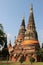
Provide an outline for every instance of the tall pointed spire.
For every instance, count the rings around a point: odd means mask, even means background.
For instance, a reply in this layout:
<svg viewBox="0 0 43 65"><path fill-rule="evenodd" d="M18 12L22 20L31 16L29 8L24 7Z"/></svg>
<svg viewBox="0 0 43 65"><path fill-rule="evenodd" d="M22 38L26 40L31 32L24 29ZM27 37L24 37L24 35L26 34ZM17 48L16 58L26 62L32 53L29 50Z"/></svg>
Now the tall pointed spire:
<svg viewBox="0 0 43 65"><path fill-rule="evenodd" d="M20 27L19 34L23 34L25 30L25 20L23 15L21 26L20 24Z"/></svg>
<svg viewBox="0 0 43 65"><path fill-rule="evenodd" d="M21 26L24 26L25 28L25 17L23 15L22 20Z"/></svg>
<svg viewBox="0 0 43 65"><path fill-rule="evenodd" d="M34 28L35 28L34 16L33 13L33 7L31 3L30 10L30 14L28 22L27 29L28 29L32 26L34 25L33 29Z"/></svg>
<svg viewBox="0 0 43 65"><path fill-rule="evenodd" d="M25 28L25 20L23 16L22 21L22 23L21 23L18 35L17 40L18 41L20 42L24 40Z"/></svg>
<svg viewBox="0 0 43 65"><path fill-rule="evenodd" d="M33 11L33 5L31 3L30 8L30 13L34 12Z"/></svg>
<svg viewBox="0 0 43 65"><path fill-rule="evenodd" d="M25 37L26 35L28 39L31 39L38 40L38 38L35 25L33 13L33 7L31 3L30 10L30 14L27 27L27 30L25 34L26 34Z"/></svg>

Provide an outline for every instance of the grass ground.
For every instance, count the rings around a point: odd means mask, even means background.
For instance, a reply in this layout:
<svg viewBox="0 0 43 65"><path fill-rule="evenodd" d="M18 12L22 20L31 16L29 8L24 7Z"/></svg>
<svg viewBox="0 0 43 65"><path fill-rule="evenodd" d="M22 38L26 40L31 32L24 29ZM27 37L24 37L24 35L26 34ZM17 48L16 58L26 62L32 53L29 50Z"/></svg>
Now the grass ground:
<svg viewBox="0 0 43 65"><path fill-rule="evenodd" d="M22 64L19 62L3 62L5 61L1 62L0 60L0 65L30 65L32 64L29 62L23 62ZM43 62L34 62L32 65L43 65Z"/></svg>

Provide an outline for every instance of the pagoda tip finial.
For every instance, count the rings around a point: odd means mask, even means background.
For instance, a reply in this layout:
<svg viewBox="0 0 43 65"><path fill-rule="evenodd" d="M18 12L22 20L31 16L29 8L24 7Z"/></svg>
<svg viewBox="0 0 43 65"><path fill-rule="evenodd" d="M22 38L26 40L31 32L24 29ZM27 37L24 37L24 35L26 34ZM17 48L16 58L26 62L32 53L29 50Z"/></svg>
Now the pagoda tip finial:
<svg viewBox="0 0 43 65"><path fill-rule="evenodd" d="M33 6L31 2L30 9L30 13L33 12Z"/></svg>
<svg viewBox="0 0 43 65"><path fill-rule="evenodd" d="M25 19L25 16L22 16L22 19Z"/></svg>

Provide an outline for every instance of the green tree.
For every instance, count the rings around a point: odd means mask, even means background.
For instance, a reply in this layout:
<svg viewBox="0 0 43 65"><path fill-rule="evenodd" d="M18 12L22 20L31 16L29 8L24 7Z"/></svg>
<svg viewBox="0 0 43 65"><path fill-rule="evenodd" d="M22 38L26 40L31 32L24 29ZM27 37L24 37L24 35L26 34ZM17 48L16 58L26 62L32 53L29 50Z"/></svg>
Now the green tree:
<svg viewBox="0 0 43 65"><path fill-rule="evenodd" d="M40 50L37 50L36 53L38 63L39 61L40 63L41 54Z"/></svg>
<svg viewBox="0 0 43 65"><path fill-rule="evenodd" d="M30 59L31 64L36 60L31 56Z"/></svg>
<svg viewBox="0 0 43 65"><path fill-rule="evenodd" d="M4 32L4 30L2 24L0 24L0 45L3 46L5 45L7 48L7 36Z"/></svg>
<svg viewBox="0 0 43 65"><path fill-rule="evenodd" d="M40 55L41 57L40 52L38 52L36 53L37 57L37 61L40 62Z"/></svg>
<svg viewBox="0 0 43 65"><path fill-rule="evenodd" d="M41 53L40 60L42 63L43 61L43 48L41 49L40 50L40 55Z"/></svg>
<svg viewBox="0 0 43 65"><path fill-rule="evenodd" d="M8 55L9 57L9 54L7 46L7 36L4 32L2 24L0 24L0 45L1 47L0 48L3 47L1 51L2 52L1 56L2 54L2 58L3 56L6 60Z"/></svg>
<svg viewBox="0 0 43 65"><path fill-rule="evenodd" d="M4 42L3 38L4 36L3 27L1 23L0 26L0 45L2 45L3 47Z"/></svg>
<svg viewBox="0 0 43 65"><path fill-rule="evenodd" d="M25 58L23 54L21 58L19 61L22 63L25 61Z"/></svg>
<svg viewBox="0 0 43 65"><path fill-rule="evenodd" d="M40 46L36 46L36 48L35 46L36 50L37 62L40 62L41 53L40 50Z"/></svg>
<svg viewBox="0 0 43 65"><path fill-rule="evenodd" d="M3 36L4 38L4 34L2 30L0 30L0 45L4 46L3 45L4 43Z"/></svg>

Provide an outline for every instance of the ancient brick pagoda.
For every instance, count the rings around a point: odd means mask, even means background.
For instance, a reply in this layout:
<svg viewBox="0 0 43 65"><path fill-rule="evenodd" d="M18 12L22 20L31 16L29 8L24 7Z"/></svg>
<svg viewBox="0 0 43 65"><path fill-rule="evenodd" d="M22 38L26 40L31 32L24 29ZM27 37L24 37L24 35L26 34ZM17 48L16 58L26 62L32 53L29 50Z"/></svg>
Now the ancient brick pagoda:
<svg viewBox="0 0 43 65"><path fill-rule="evenodd" d="M34 20L33 9L32 5L31 4L30 10L30 14L27 27L25 27L25 20L23 16L22 22L20 26L19 32L17 37L15 41L15 46L14 44L13 49L10 43L8 47L9 50L10 58L11 61L18 61L16 62L20 61L20 60L24 55L25 60L23 61L29 61L30 59L31 54L32 56L35 60L36 62L37 60L36 52L39 47L40 49L39 40L38 42L38 37L36 29Z"/></svg>

